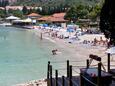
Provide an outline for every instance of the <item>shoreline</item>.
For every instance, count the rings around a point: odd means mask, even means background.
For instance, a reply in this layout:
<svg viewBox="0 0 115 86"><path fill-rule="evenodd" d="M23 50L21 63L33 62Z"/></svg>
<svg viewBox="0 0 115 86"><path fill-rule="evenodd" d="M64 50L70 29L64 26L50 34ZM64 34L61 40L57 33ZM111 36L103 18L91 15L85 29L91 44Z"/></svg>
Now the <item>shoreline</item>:
<svg viewBox="0 0 115 86"><path fill-rule="evenodd" d="M49 34L44 33L44 31L42 30L37 29L33 29L31 30L27 30L31 32L32 32L37 36L40 38L40 34L43 33L45 34L43 34L43 38L42 40L46 39L47 40L51 42L56 44L58 46L64 50L66 50L72 54L70 55L74 57L71 57L73 60L78 58L74 58L76 57L81 58L81 60L85 60L88 58L89 54L92 54L90 53L97 55L102 56L106 53L99 53L106 50L106 49L105 47L97 46L99 47L95 46L87 46L80 44L81 42L82 41L87 37L88 37L88 39L92 40L94 37L94 35L84 35L79 37L81 40L80 40L75 43L67 43L69 42L65 39L53 38L48 35ZM37 83L38 84L41 84L39 86L47 86L47 81L46 83L45 79L40 79L42 80L33 80L31 81L23 84L12 85L15 86L31 86L31 84L35 84ZM100 36L104 36L102 35L95 35L95 37L99 38ZM93 64L96 64L95 60ZM35 82L33 83L32 81L36 81L36 82ZM34 86L38 86L37 85L34 85ZM105 62L105 57L104 60ZM77 54L76 52L77 50ZM83 53L84 51L84 55Z"/></svg>

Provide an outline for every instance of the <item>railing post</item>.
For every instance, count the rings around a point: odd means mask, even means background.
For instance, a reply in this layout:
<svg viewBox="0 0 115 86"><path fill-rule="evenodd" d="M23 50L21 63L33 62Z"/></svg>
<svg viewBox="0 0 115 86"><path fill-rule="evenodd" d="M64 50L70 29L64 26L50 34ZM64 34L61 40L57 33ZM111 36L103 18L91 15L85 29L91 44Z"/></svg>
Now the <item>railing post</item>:
<svg viewBox="0 0 115 86"><path fill-rule="evenodd" d="M101 86L101 63L98 63L98 78L97 82L98 86Z"/></svg>
<svg viewBox="0 0 115 86"><path fill-rule="evenodd" d="M110 70L110 53L108 53L108 61L107 59L108 63L107 61L108 67L107 65L108 69L108 73Z"/></svg>
<svg viewBox="0 0 115 86"><path fill-rule="evenodd" d="M86 60L87 64L87 68L89 68L89 59Z"/></svg>
<svg viewBox="0 0 115 86"><path fill-rule="evenodd" d="M55 86L58 86L58 70L55 70L55 78L56 82L55 80Z"/></svg>
<svg viewBox="0 0 115 86"><path fill-rule="evenodd" d="M62 76L62 86L65 86L65 78L66 77Z"/></svg>
<svg viewBox="0 0 115 86"><path fill-rule="evenodd" d="M69 78L69 86L73 86L72 83L72 65L70 65L69 68L69 73L70 71Z"/></svg>
<svg viewBox="0 0 115 86"><path fill-rule="evenodd" d="M47 79L49 79L49 75L50 69L50 61L48 61L47 72Z"/></svg>
<svg viewBox="0 0 115 86"><path fill-rule="evenodd" d="M49 86L49 81L50 75L49 77L50 69L50 61L48 61L47 72L47 86Z"/></svg>
<svg viewBox="0 0 115 86"><path fill-rule="evenodd" d="M69 60L67 60L67 77L69 77Z"/></svg>
<svg viewBox="0 0 115 86"><path fill-rule="evenodd" d="M50 86L53 86L52 81L52 65L50 65Z"/></svg>
<svg viewBox="0 0 115 86"><path fill-rule="evenodd" d="M82 76L84 75L81 73L80 74L80 86L84 86L84 80Z"/></svg>

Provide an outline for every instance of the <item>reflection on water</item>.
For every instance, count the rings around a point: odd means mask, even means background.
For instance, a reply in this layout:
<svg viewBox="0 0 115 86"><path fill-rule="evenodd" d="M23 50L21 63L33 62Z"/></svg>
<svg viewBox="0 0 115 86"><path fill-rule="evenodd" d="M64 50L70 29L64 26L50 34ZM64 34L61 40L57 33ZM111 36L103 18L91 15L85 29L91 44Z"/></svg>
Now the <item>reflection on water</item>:
<svg viewBox="0 0 115 86"><path fill-rule="evenodd" d="M1 40L5 40L8 35L8 31L6 30L3 29L5 28L0 28L0 38Z"/></svg>

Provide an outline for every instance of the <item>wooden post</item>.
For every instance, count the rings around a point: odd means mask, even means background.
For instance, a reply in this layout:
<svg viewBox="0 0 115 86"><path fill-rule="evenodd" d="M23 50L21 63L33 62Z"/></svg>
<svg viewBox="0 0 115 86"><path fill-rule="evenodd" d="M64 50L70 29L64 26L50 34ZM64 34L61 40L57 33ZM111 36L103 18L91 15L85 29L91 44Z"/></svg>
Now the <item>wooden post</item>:
<svg viewBox="0 0 115 86"><path fill-rule="evenodd" d="M70 71L69 78L69 86L73 86L72 83L72 65L70 65L69 68L69 73Z"/></svg>
<svg viewBox="0 0 115 86"><path fill-rule="evenodd" d="M42 31L40 34L40 38L42 41L43 36L42 38Z"/></svg>
<svg viewBox="0 0 115 86"><path fill-rule="evenodd" d="M50 86L53 86L52 81L52 65L50 65Z"/></svg>
<svg viewBox="0 0 115 86"><path fill-rule="evenodd" d="M84 75L81 73L80 74L80 86L84 86L84 80L82 76Z"/></svg>
<svg viewBox="0 0 115 86"><path fill-rule="evenodd" d="M50 69L50 61L48 61L47 72L47 79L49 79L49 75Z"/></svg>
<svg viewBox="0 0 115 86"><path fill-rule="evenodd" d="M55 78L56 82L55 80L55 86L58 86L58 70L55 70Z"/></svg>
<svg viewBox="0 0 115 86"><path fill-rule="evenodd" d="M97 86L101 86L101 63L98 63L98 76L97 80L98 78L97 82Z"/></svg>
<svg viewBox="0 0 115 86"><path fill-rule="evenodd" d="M110 53L108 53L108 61L107 59L108 63L108 67L107 65L108 69L108 73L110 70Z"/></svg>
<svg viewBox="0 0 115 86"><path fill-rule="evenodd" d="M67 79L69 76L69 60L67 60Z"/></svg>
<svg viewBox="0 0 115 86"><path fill-rule="evenodd" d="M89 68L89 59L86 60L87 64L87 68Z"/></svg>
<svg viewBox="0 0 115 86"><path fill-rule="evenodd" d="M62 76L62 86L65 86L65 78L66 77Z"/></svg>
<svg viewBox="0 0 115 86"><path fill-rule="evenodd" d="M50 61L48 61L47 72L47 86L49 86L49 81L50 75L49 77L50 69Z"/></svg>

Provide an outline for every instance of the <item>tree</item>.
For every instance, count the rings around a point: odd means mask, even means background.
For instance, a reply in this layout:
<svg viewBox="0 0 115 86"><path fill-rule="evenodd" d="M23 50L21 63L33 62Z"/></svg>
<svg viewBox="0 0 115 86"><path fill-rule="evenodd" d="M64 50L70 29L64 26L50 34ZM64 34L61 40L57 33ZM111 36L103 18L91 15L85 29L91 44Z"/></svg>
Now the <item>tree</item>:
<svg viewBox="0 0 115 86"><path fill-rule="evenodd" d="M89 11L88 18L89 18L93 20L97 20L95 19L100 16L101 6L101 4L96 4L96 5L92 7L90 13Z"/></svg>
<svg viewBox="0 0 115 86"><path fill-rule="evenodd" d="M23 18L23 12L19 10L14 10L12 13L13 15L18 17Z"/></svg>
<svg viewBox="0 0 115 86"><path fill-rule="evenodd" d="M26 15L28 14L28 10L26 6L24 6L22 10L23 14Z"/></svg>
<svg viewBox="0 0 115 86"><path fill-rule="evenodd" d="M0 17L3 18L5 17L5 10L0 10Z"/></svg>
<svg viewBox="0 0 115 86"><path fill-rule="evenodd" d="M79 18L86 18L86 17L88 14L88 9L86 8L87 7L81 4L77 6L76 5L77 13L77 14Z"/></svg>
<svg viewBox="0 0 115 86"><path fill-rule="evenodd" d="M115 1L113 0L105 0L105 2L101 10L100 19L100 29L104 34L106 38L110 39L110 45L115 45L115 9L114 11L115 5Z"/></svg>
<svg viewBox="0 0 115 86"><path fill-rule="evenodd" d="M77 11L75 6L74 6L70 8L67 12L65 16L65 19L67 19L71 21L76 22L77 18Z"/></svg>

